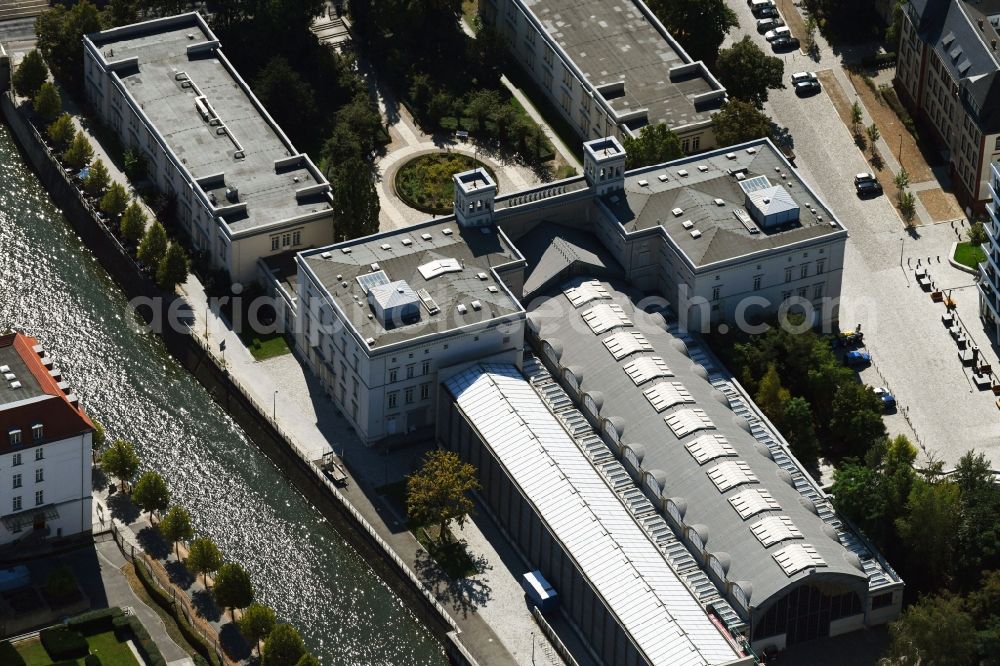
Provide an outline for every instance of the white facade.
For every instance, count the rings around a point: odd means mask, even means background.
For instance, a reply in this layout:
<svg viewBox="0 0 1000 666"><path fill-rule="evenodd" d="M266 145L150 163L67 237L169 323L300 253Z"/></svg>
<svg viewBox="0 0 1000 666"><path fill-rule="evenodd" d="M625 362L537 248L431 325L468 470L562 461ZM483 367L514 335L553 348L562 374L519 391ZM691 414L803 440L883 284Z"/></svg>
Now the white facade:
<svg viewBox="0 0 1000 666"><path fill-rule="evenodd" d="M0 455L0 514L2 521L0 528L0 547L14 542L40 530L49 538L58 538L89 531L92 523L92 433L87 432L69 438L16 449Z"/></svg>
<svg viewBox="0 0 1000 666"><path fill-rule="evenodd" d="M991 177L989 183L989 189L992 199L987 206L989 218L985 225L989 240L983 245L988 259L979 266L979 286L980 316L995 335L995 340L1000 340L1000 213L997 202L997 194L1000 190L1000 168L994 162L991 166Z"/></svg>

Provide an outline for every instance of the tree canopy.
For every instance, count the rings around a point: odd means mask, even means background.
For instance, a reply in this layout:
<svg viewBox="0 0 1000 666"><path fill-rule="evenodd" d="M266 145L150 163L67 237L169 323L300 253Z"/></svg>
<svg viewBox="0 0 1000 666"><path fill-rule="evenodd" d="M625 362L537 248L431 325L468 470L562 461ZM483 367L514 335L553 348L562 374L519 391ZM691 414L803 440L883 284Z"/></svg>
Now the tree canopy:
<svg viewBox="0 0 1000 666"><path fill-rule="evenodd" d="M975 627L973 619L965 609L961 598L946 594L926 597L905 610L901 618L890 626L890 645L886 658L890 664L925 664L937 666L962 666L975 663Z"/></svg>
<svg viewBox="0 0 1000 666"><path fill-rule="evenodd" d="M196 574L202 574L207 587L207 574L218 571L222 564L222 556L214 541L206 537L198 537L191 542L186 563L187 567Z"/></svg>
<svg viewBox="0 0 1000 666"><path fill-rule="evenodd" d="M626 153L626 168L631 169L663 163L684 156L678 136L662 123L643 127L638 138L625 137L624 146Z"/></svg>
<svg viewBox="0 0 1000 666"><path fill-rule="evenodd" d="M76 129L69 114L64 112L55 119L47 128L47 134L55 149L62 150L72 141L76 134Z"/></svg>
<svg viewBox="0 0 1000 666"><path fill-rule="evenodd" d="M421 525L438 525L441 541L447 538L447 523L453 519L460 527L474 507L468 493L479 488L475 467L461 461L457 453L444 450L436 450L428 453L421 468L407 478L407 511L412 520Z"/></svg>
<svg viewBox="0 0 1000 666"><path fill-rule="evenodd" d="M34 110L41 120L48 122L52 122L60 114L62 105L61 96L53 83L46 81L41 84L33 98L32 102Z"/></svg>
<svg viewBox="0 0 1000 666"><path fill-rule="evenodd" d="M105 473L119 480L126 487L138 470L140 462L132 443L122 439L116 439L100 457L100 466Z"/></svg>
<svg viewBox="0 0 1000 666"><path fill-rule="evenodd" d="M339 240L347 240L366 236L377 232L379 228L379 216L380 206L372 169L368 162L357 156L353 156L329 169L327 176L331 183L336 235Z"/></svg>
<svg viewBox="0 0 1000 666"><path fill-rule="evenodd" d="M673 37L677 39L694 60L702 60L710 65L714 64L721 45L730 30L739 26L736 14L723 0L650 0L649 6Z"/></svg>
<svg viewBox="0 0 1000 666"><path fill-rule="evenodd" d="M140 477L135 486L132 497L137 506L149 513L151 518L154 511L165 511L170 504L170 492L163 478L156 471L146 471Z"/></svg>
<svg viewBox="0 0 1000 666"><path fill-rule="evenodd" d="M104 194L110 182L110 176L107 168L102 160L98 157L91 165L87 176L83 183L86 193L93 197L100 197Z"/></svg>
<svg viewBox="0 0 1000 666"><path fill-rule="evenodd" d="M166 252L168 243L166 233L164 228L158 220L154 220L152 224L148 226L146 232L141 241L136 254L138 260L147 266L157 267L159 262Z"/></svg>
<svg viewBox="0 0 1000 666"><path fill-rule="evenodd" d="M177 505L170 507L158 526L162 536L175 546L175 555L178 542L191 539L194 533L189 514L187 510Z"/></svg>
<svg viewBox="0 0 1000 666"><path fill-rule="evenodd" d="M52 71L62 84L78 92L82 92L84 67L82 41L83 35L101 30L102 26L101 15L96 6L87 0L81 0L71 6L56 3L37 17L35 25L38 47Z"/></svg>
<svg viewBox="0 0 1000 666"><path fill-rule="evenodd" d="M63 160L67 166L75 170L81 170L89 164L93 155L93 148L88 138L81 132L77 132L63 155Z"/></svg>
<svg viewBox="0 0 1000 666"><path fill-rule="evenodd" d="M11 83L16 93L21 96L33 99L43 83L47 80L49 71L40 52L36 49L31 49L24 57L12 76Z"/></svg>
<svg viewBox="0 0 1000 666"><path fill-rule="evenodd" d="M148 218L143 208L137 201L133 200L124 211L121 218L119 229L123 239L127 242L134 245L140 241L144 234ZM117 199L118 194L114 195Z"/></svg>
<svg viewBox="0 0 1000 666"><path fill-rule="evenodd" d="M180 244L174 242L169 245L164 255L158 263L156 275L156 282L161 289L171 292L180 284L186 281L189 271L189 260L186 252Z"/></svg>
<svg viewBox="0 0 1000 666"><path fill-rule="evenodd" d="M262 666L296 666L297 662L306 654L306 648L299 633L289 624L278 624L272 629L264 643L261 662Z"/></svg>
<svg viewBox="0 0 1000 666"><path fill-rule="evenodd" d="M767 102L769 89L783 88L784 64L780 58L768 55L747 35L731 47L721 50L713 70L719 80L726 88L730 96L749 102L759 109Z"/></svg>
<svg viewBox="0 0 1000 666"><path fill-rule="evenodd" d="M229 609L231 616L234 608L246 608L253 602L254 594L253 586L248 573L237 563L225 563L219 569L215 577L215 584L213 590L213 594L217 604L223 608Z"/></svg>
<svg viewBox="0 0 1000 666"><path fill-rule="evenodd" d="M276 623L275 613L272 609L259 603L255 602L245 609L237 623L240 632L247 640L255 644L258 650L260 649L260 642L266 639L274 628Z"/></svg>
<svg viewBox="0 0 1000 666"><path fill-rule="evenodd" d="M757 139L771 136L773 123L772 119L749 102L736 98L727 101L713 117L714 129L717 142L721 145L734 145Z"/></svg>

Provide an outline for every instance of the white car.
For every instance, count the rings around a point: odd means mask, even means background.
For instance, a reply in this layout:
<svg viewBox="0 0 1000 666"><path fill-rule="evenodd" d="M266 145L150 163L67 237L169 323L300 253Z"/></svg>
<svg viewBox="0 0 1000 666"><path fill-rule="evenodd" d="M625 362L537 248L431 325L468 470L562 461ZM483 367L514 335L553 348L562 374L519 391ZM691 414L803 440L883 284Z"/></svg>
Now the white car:
<svg viewBox="0 0 1000 666"><path fill-rule="evenodd" d="M813 72L796 72L791 75L791 81L793 85L810 81L816 81L818 76Z"/></svg>
<svg viewBox="0 0 1000 666"><path fill-rule="evenodd" d="M781 26L765 33L764 37L769 43L781 37L790 37L791 35L789 26Z"/></svg>

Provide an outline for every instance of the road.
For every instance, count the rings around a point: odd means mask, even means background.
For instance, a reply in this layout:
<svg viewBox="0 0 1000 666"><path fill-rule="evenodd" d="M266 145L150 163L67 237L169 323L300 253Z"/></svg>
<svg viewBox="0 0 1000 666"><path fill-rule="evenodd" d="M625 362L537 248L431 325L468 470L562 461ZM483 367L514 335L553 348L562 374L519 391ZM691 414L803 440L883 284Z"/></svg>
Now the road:
<svg viewBox="0 0 1000 666"><path fill-rule="evenodd" d="M951 243L960 238L948 223L919 227L913 235L906 233L896 211L885 197L862 201L854 195L852 174L870 169L825 92L800 100L790 87L772 91L764 110L793 137L798 171L829 206L850 232L846 250L840 321L849 327L861 322L875 366L861 372L861 379L872 386L888 385L900 402L899 411L885 418L891 434L906 434L924 447L928 453L950 465L970 448L985 452L996 470L1000 468L1000 418L992 394L971 390L967 371L959 363L955 346L939 320L944 310L915 285L912 270L920 260L942 288L970 285L974 277L951 268L946 262ZM787 77L793 72L831 70L851 100L854 92L842 68L842 54L836 54L820 36L820 62L798 52L781 55ZM980 324L975 288L965 288L955 292L959 312L971 336L998 368L997 356ZM742 26L728 36L729 43L748 34L768 53L769 44L754 31L754 19L742 0L728 0ZM896 162L889 149L883 146L882 153L890 167Z"/></svg>
<svg viewBox="0 0 1000 666"><path fill-rule="evenodd" d="M34 24L36 20L32 17L0 21L0 41L9 54L27 51L34 47L36 39Z"/></svg>

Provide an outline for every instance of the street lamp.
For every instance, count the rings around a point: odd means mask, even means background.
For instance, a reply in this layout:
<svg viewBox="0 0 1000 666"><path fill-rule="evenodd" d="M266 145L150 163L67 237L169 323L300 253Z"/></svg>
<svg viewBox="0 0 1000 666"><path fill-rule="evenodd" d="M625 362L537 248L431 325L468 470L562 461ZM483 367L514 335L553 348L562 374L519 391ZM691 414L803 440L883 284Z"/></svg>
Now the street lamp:
<svg viewBox="0 0 1000 666"><path fill-rule="evenodd" d="M272 420L276 422L276 397L279 392L278 390L274 390L273 394L272 409Z"/></svg>

